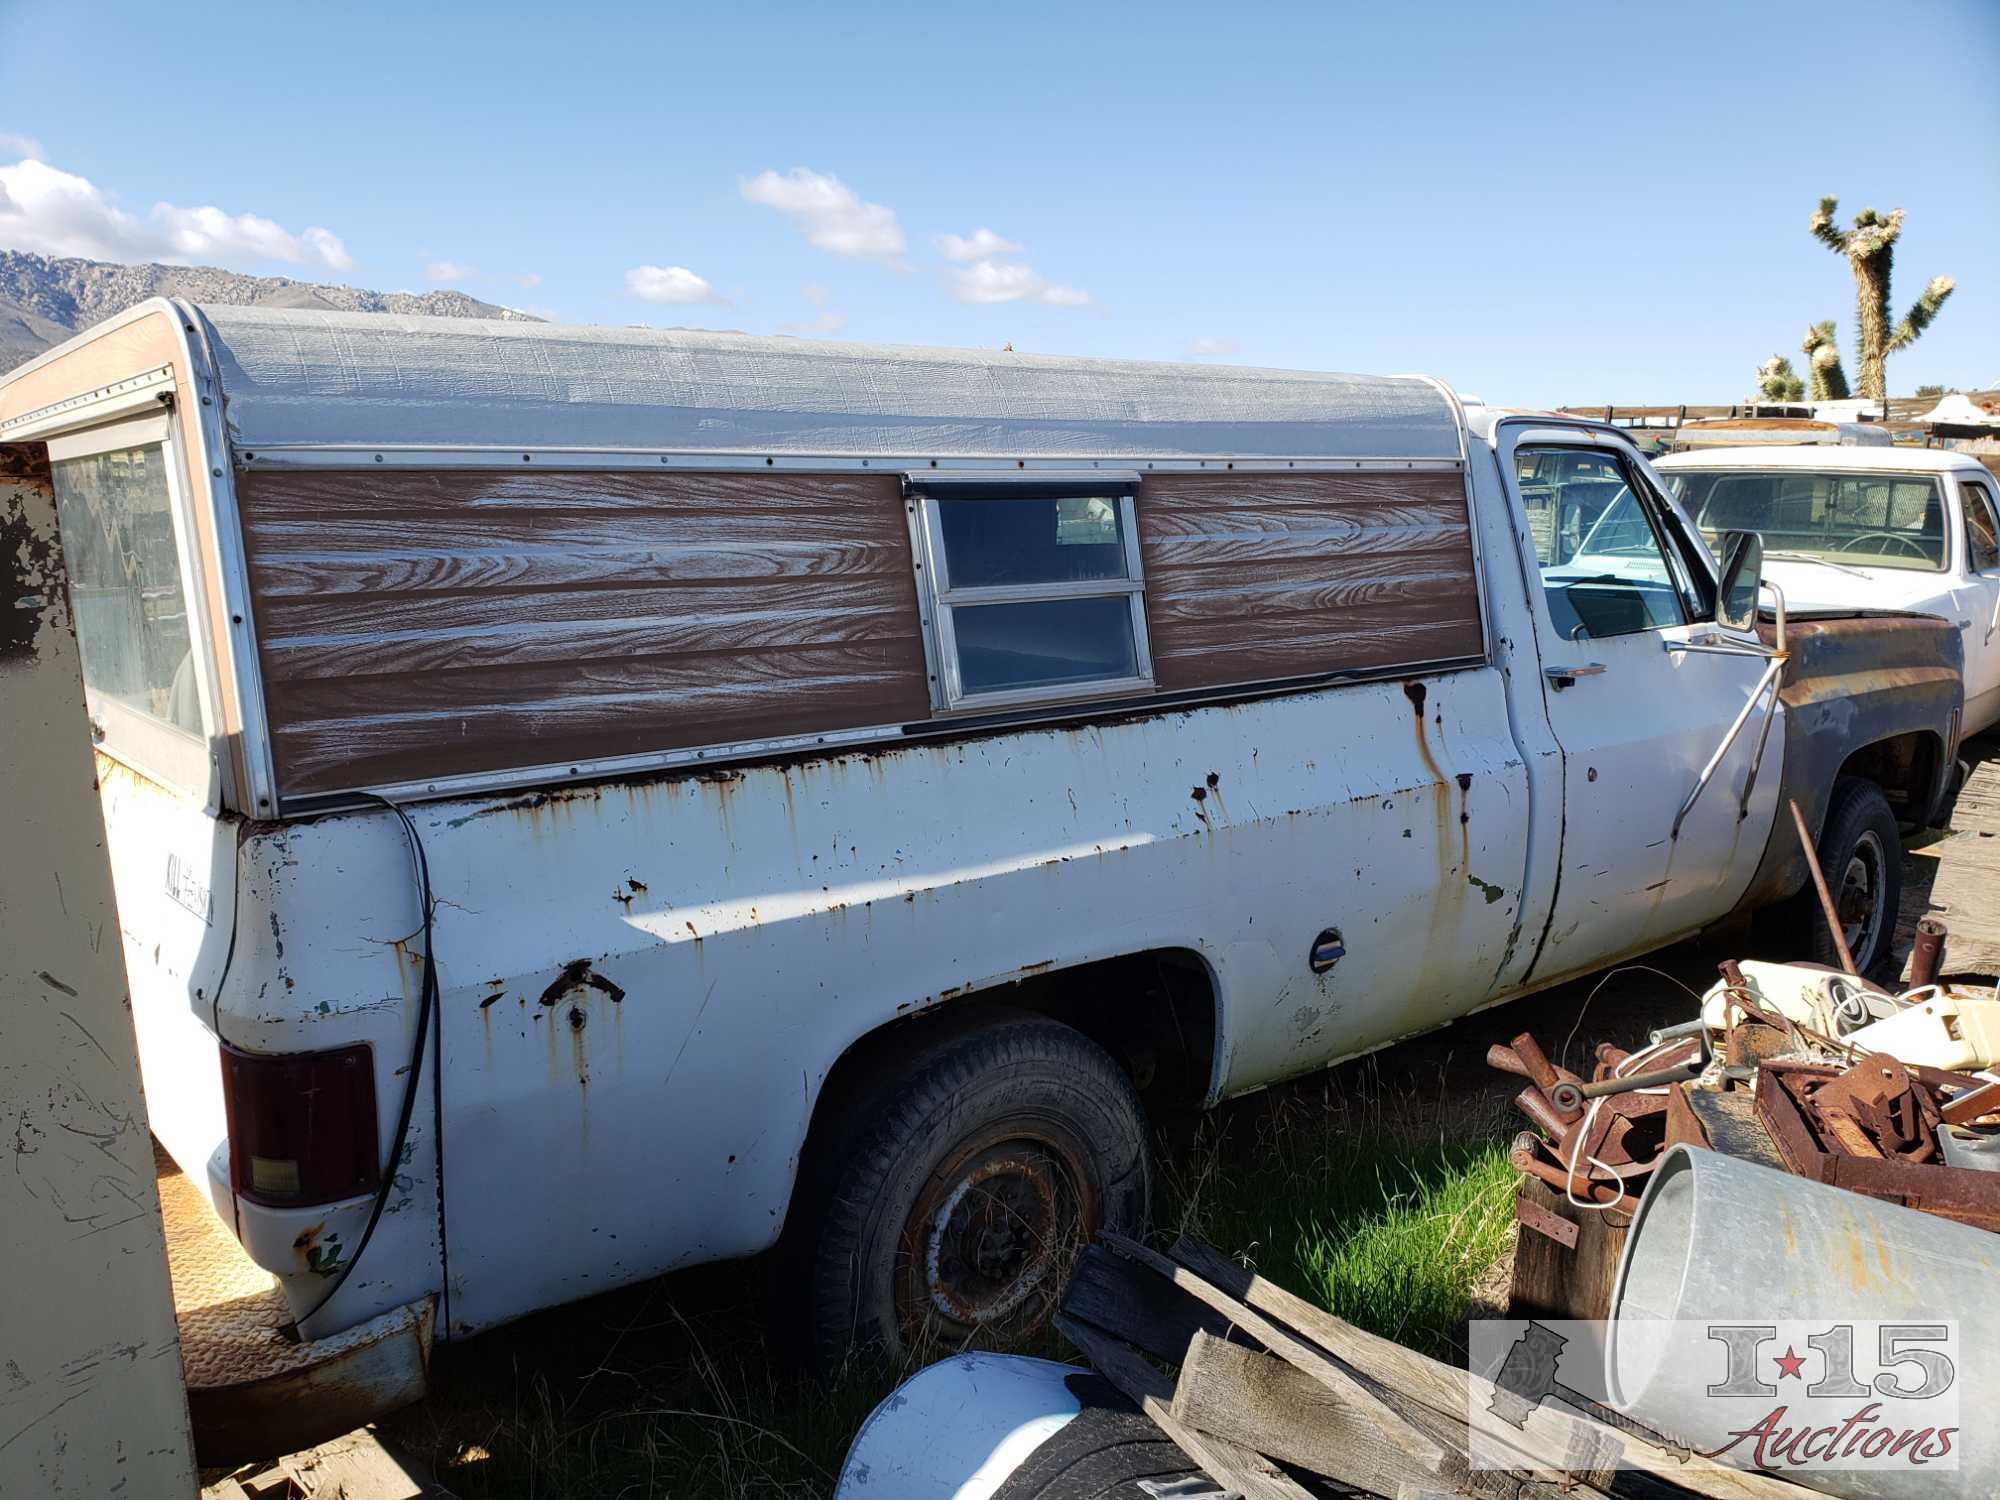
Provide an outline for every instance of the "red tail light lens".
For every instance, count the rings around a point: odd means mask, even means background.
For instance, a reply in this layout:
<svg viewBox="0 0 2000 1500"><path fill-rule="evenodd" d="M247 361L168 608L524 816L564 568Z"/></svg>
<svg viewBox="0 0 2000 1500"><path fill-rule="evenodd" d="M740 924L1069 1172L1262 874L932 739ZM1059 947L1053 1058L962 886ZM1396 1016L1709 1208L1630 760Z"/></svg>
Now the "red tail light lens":
<svg viewBox="0 0 2000 1500"><path fill-rule="evenodd" d="M315 1053L271 1055L248 1053L223 1044L221 1054L233 1186L237 1194L256 1203L289 1207L326 1203L375 1191L380 1179L372 1049L366 1043Z"/></svg>

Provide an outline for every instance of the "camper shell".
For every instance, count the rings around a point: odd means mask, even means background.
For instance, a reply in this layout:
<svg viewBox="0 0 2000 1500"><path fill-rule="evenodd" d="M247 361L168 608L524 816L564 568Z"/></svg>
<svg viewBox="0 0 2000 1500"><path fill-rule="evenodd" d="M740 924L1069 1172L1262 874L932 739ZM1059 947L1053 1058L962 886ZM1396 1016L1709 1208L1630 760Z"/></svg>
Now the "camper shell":
<svg viewBox="0 0 2000 1500"><path fill-rule="evenodd" d="M389 1317L448 1338L686 1264L780 1248L817 1349L1039 1323L1051 1302L1058 1225L1138 1229L1152 1181L1144 1108L1210 1105L1668 942L1799 888L1782 798L1796 795L1817 831L1840 789L1865 784L1916 819L1944 789L1960 704L1956 637L1910 616L1870 663L1868 621L1851 621L1811 682L1718 612L1715 557L1623 434L1551 414L1466 413L1440 382L651 331L149 303L86 333L0 382L0 447L15 482L54 487L70 575L36 604L77 610L133 1007L154 1131L314 1339ZM1838 751L1826 786L1780 786L1804 735ZM1605 561L1549 549L1585 492Z"/></svg>

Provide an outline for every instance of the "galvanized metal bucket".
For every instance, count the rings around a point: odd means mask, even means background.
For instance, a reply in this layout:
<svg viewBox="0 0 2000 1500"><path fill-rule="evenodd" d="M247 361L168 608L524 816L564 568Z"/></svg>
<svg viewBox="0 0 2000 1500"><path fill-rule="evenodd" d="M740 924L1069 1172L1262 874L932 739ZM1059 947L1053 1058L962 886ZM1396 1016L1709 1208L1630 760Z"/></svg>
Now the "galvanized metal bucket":
<svg viewBox="0 0 2000 1500"><path fill-rule="evenodd" d="M1897 1471L1782 1466L1784 1478L1851 1498L2000 1495L2000 1235L1705 1150L1682 1146L1663 1157L1636 1212L1614 1283L1604 1387L1618 1409L1702 1452L1715 1452L1773 1402L1796 1401L1827 1358L1824 1348L1799 1346L1812 1362L1796 1390L1780 1379L1766 1385L1776 1397L1718 1395L1709 1383L1721 1380L1715 1325L1836 1325L1846 1319L1926 1325L1955 1324L1956 1471L1914 1464ZM1875 1329L1850 1351L1864 1383L1878 1365ZM1872 1390L1846 1403L1858 1410L1872 1397Z"/></svg>

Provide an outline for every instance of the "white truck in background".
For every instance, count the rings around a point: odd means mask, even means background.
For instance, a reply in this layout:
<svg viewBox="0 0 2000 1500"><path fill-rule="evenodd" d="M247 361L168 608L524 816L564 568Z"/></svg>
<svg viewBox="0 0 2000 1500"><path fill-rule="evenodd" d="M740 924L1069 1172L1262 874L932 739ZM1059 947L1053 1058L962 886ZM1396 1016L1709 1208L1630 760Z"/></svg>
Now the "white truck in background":
<svg viewBox="0 0 2000 1500"><path fill-rule="evenodd" d="M1961 634L1965 680L1965 735L1977 734L2000 721L2000 512L1994 475L1972 455L1939 449L1759 445L1678 453L1655 464L1710 542L1730 529L1752 529L1764 536L1766 577L1782 589L1791 608L1914 611L1941 617Z"/></svg>

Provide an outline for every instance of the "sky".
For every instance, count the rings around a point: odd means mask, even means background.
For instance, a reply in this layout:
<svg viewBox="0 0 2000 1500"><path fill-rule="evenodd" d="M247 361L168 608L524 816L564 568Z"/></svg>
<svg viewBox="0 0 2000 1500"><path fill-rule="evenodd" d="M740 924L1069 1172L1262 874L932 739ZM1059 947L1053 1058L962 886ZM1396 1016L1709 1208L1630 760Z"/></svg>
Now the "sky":
<svg viewBox="0 0 2000 1500"><path fill-rule="evenodd" d="M1852 371L1853 285L1847 265L1806 231L1816 202L1905 209L1893 316L1937 273L1959 285L1926 337L1889 363L1891 389L2000 386L2000 0L1877 4L1291 5L586 4L152 6L0 0L0 247L119 260L168 260L396 291L443 287L561 320L1381 373L1423 371L1498 404L1741 400L1771 352L1793 355L1810 321L1837 316Z"/></svg>

